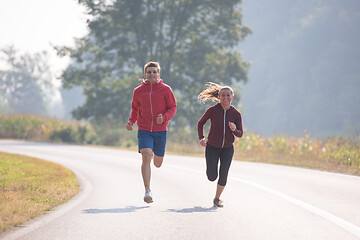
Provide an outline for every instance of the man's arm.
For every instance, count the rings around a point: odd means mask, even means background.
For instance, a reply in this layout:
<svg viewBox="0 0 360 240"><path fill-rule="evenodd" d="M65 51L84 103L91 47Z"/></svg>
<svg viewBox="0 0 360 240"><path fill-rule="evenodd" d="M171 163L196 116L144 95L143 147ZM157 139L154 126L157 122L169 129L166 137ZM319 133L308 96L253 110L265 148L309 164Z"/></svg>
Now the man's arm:
<svg viewBox="0 0 360 240"><path fill-rule="evenodd" d="M165 97L167 108L166 112L162 115L164 123L166 121L167 121L171 120L174 116L177 110L177 106L176 101L172 90L169 86L167 94L166 93Z"/></svg>

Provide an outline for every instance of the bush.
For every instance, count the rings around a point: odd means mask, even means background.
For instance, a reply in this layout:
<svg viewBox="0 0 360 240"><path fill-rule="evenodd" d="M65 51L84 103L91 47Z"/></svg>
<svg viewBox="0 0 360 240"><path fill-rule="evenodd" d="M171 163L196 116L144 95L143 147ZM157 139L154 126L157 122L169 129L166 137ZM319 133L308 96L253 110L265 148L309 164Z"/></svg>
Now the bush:
<svg viewBox="0 0 360 240"><path fill-rule="evenodd" d="M91 124L82 122L72 121L63 121L52 118L49 118L31 115L0 115L0 138L5 138L22 139L36 141L65 142L83 144L91 144L96 142L96 134Z"/></svg>

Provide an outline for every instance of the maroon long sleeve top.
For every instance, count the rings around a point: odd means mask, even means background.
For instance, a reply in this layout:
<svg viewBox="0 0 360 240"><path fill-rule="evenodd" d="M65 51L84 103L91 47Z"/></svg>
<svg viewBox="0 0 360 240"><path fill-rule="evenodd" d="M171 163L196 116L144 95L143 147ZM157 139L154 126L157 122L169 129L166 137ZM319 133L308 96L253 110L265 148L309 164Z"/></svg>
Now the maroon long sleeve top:
<svg viewBox="0 0 360 240"><path fill-rule="evenodd" d="M243 134L242 119L241 114L235 107L231 106L228 110L224 110L220 103L219 103L207 109L203 116L199 119L197 128L199 140L204 139L203 127L210 118L210 130L208 135L207 144L208 144L214 147L222 148L226 148L232 146L235 140L235 136L241 138ZM236 130L232 131L229 126L228 126L229 122L233 122L236 126Z"/></svg>

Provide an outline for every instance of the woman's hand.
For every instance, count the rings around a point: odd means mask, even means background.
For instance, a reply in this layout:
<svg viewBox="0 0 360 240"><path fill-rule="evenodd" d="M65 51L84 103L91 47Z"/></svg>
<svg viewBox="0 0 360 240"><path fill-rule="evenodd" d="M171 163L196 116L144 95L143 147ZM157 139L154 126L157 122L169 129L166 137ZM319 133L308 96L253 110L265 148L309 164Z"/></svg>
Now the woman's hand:
<svg viewBox="0 0 360 240"><path fill-rule="evenodd" d="M133 122L132 124L129 120L126 126L126 128L128 131L132 131Z"/></svg>
<svg viewBox="0 0 360 240"><path fill-rule="evenodd" d="M205 147L206 147L206 140L207 139L203 138L200 140L200 144Z"/></svg>
<svg viewBox="0 0 360 240"><path fill-rule="evenodd" d="M231 130L231 131L235 131L236 129L236 125L233 123L231 122L230 121L228 125Z"/></svg>
<svg viewBox="0 0 360 240"><path fill-rule="evenodd" d="M163 115L161 114L160 113L156 119L157 124L162 124L163 122Z"/></svg>

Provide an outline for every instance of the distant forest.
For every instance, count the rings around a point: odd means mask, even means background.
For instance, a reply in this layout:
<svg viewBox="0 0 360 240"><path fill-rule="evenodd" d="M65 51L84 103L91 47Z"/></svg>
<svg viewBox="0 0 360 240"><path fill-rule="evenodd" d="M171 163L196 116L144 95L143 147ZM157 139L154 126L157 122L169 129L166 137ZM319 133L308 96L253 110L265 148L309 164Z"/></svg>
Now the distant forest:
<svg viewBox="0 0 360 240"><path fill-rule="evenodd" d="M243 24L250 27L253 32L239 45L245 59L251 62L248 83L243 86L241 103L245 127L249 131L267 135L279 134L296 135L303 135L305 130L313 136L323 137L333 135L349 135L358 134L360 129L360 27L360 1L354 0L335 1L331 0L315 0L301 1L277 0L273 1L259 0L244 0L242 5L243 13Z"/></svg>

